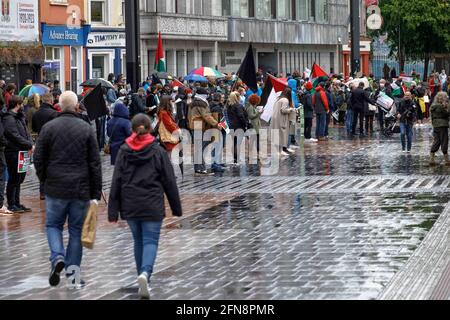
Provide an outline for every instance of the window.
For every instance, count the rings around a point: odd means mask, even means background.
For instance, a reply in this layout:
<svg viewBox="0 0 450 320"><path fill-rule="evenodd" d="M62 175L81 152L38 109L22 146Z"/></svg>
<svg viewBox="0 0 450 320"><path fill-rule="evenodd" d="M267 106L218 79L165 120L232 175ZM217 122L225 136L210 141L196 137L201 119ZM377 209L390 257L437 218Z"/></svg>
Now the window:
<svg viewBox="0 0 450 320"><path fill-rule="evenodd" d="M231 0L222 0L222 12L223 16L231 16Z"/></svg>
<svg viewBox="0 0 450 320"><path fill-rule="evenodd" d="M271 0L255 0L255 16L258 18L270 18L272 17L271 8Z"/></svg>
<svg viewBox="0 0 450 320"><path fill-rule="evenodd" d="M277 13L278 19L291 19L291 0L277 0Z"/></svg>
<svg viewBox="0 0 450 320"><path fill-rule="evenodd" d="M297 20L306 21L308 21L310 18L310 0L296 0L296 14Z"/></svg>
<svg viewBox="0 0 450 320"><path fill-rule="evenodd" d="M90 10L91 8L91 22L93 23L97 23L106 24L106 1L91 1Z"/></svg>
<svg viewBox="0 0 450 320"><path fill-rule="evenodd" d="M249 1L247 0L222 0L222 8L223 16L244 17L249 17Z"/></svg>
<svg viewBox="0 0 450 320"><path fill-rule="evenodd" d="M43 67L43 77L44 83L48 81L52 82L56 80L61 81L62 72L61 65L61 48L57 47L45 47L45 63Z"/></svg>
<svg viewBox="0 0 450 320"><path fill-rule="evenodd" d="M92 77L95 78L105 78L106 74L105 69L106 65L105 60L106 60L106 56L102 55L93 55L92 58Z"/></svg>
<svg viewBox="0 0 450 320"><path fill-rule="evenodd" d="M327 4L327 0L315 0L316 7L315 14L315 20L318 22L326 22L328 19L328 14L327 10L328 6Z"/></svg>

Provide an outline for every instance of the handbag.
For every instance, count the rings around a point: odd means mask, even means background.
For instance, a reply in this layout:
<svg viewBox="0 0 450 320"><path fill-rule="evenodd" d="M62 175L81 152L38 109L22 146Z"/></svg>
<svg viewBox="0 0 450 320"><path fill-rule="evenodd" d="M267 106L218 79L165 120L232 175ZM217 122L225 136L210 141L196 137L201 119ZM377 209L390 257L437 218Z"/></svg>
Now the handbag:
<svg viewBox="0 0 450 320"><path fill-rule="evenodd" d="M368 106L369 111L373 112L377 112L378 109L377 106L370 104L369 103L369 108Z"/></svg>
<svg viewBox="0 0 450 320"><path fill-rule="evenodd" d="M83 246L88 249L93 249L96 236L97 219L98 209L98 202L95 200L91 202L83 225L81 241Z"/></svg>
<svg viewBox="0 0 450 320"><path fill-rule="evenodd" d="M104 152L104 154L109 155L111 154L111 150L110 139L112 138L109 138L107 143L105 145L103 150ZM113 128L111 132L111 137L113 136L115 129L118 123L116 123Z"/></svg>
<svg viewBox="0 0 450 320"><path fill-rule="evenodd" d="M160 141L164 143L177 144L180 142L180 141L179 137L174 136L165 126L163 121L160 121L158 130L160 138Z"/></svg>

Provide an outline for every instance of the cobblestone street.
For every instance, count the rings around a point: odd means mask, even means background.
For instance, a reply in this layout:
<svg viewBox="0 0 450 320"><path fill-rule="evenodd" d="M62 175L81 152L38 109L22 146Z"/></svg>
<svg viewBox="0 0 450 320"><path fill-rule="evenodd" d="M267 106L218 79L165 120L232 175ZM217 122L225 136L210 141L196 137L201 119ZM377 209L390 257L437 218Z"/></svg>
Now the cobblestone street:
<svg viewBox="0 0 450 320"><path fill-rule="evenodd" d="M431 127L416 129L411 154L402 153L398 135L393 139L379 138L378 134L366 139L346 139L344 129L332 128L334 140L319 144L303 143L295 156L283 160L276 176L262 176L258 168L247 166L228 168L223 176L194 177L192 167L187 167L184 178L179 180L185 216L181 219L167 218L163 228L155 271L151 283L151 299L446 299L450 299L450 168L441 164L431 168L427 163L431 140ZM45 231L45 216L44 203L39 201L38 181L31 172L23 186L24 204L33 208L33 212L12 217L0 216L0 299L138 299L132 238L126 223L108 224L104 205L102 204L95 249L84 251L82 275L88 286L77 291L64 287L50 288L48 284L49 254ZM112 170L106 156L103 162L105 192L109 192Z"/></svg>

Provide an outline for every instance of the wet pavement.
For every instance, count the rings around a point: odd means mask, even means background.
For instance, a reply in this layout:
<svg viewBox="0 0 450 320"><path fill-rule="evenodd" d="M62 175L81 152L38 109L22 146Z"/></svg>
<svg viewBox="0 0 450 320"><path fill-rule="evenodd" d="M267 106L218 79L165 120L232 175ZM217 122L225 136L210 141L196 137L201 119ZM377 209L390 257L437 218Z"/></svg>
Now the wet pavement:
<svg viewBox="0 0 450 320"><path fill-rule="evenodd" d="M402 153L398 136L391 140L376 135L365 139L349 139L342 128L332 128L333 140L319 144L304 143L295 155L283 160L277 175L262 175L258 166L230 167L222 176L195 178L191 167L187 167L185 177L179 181L185 215L182 219L170 217L164 223L157 262L151 284L151 299L394 299L399 298L450 299L449 227L450 217L450 168L443 165L431 167L426 164L431 142L431 127L416 129L412 154ZM49 270L44 204L38 200L38 182L31 174L23 185L24 203L33 207L33 213L12 217L0 217L0 299L138 299L131 233L124 222L114 225L107 224L104 205L102 206L95 250L85 250L82 267L82 276L88 284L84 289L72 290L63 285L57 288L49 288L47 278ZM108 159L104 158L104 187L108 193L112 172Z"/></svg>

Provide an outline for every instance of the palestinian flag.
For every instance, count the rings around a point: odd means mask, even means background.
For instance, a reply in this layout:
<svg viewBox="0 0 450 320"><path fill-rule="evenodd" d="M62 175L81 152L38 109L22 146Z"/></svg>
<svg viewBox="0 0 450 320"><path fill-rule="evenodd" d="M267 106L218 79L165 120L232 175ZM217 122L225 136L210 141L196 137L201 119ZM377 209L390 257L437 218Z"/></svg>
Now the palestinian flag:
<svg viewBox="0 0 450 320"><path fill-rule="evenodd" d="M154 69L158 72L166 72L166 62L164 53L162 39L161 34L159 31L158 40L158 45L155 58L155 62Z"/></svg>
<svg viewBox="0 0 450 320"><path fill-rule="evenodd" d="M403 92L403 88L399 86L394 82L391 84L392 92L392 96L395 97L400 97Z"/></svg>
<svg viewBox="0 0 450 320"><path fill-rule="evenodd" d="M175 79L173 80L172 81L170 85L172 88L177 87L184 87L184 84L179 81L180 80Z"/></svg>
<svg viewBox="0 0 450 320"><path fill-rule="evenodd" d="M319 84L319 83L328 79L328 75L327 74L320 66L315 63L314 62L311 73L310 81L313 85L314 90Z"/></svg>
<svg viewBox="0 0 450 320"><path fill-rule="evenodd" d="M230 129L229 124L226 117L224 117L221 119L221 123L220 121L219 126L223 128L227 135L228 134L230 133Z"/></svg>
<svg viewBox="0 0 450 320"><path fill-rule="evenodd" d="M261 105L264 106L264 111L261 117L261 119L268 123L271 119L273 114L273 108L278 98L284 90L288 85L287 82L269 75L265 83L264 89L261 98Z"/></svg>

